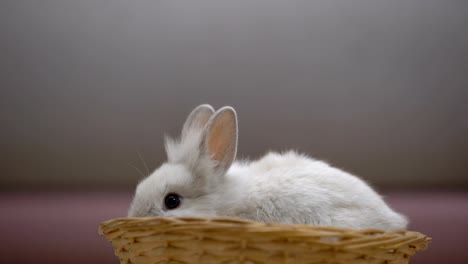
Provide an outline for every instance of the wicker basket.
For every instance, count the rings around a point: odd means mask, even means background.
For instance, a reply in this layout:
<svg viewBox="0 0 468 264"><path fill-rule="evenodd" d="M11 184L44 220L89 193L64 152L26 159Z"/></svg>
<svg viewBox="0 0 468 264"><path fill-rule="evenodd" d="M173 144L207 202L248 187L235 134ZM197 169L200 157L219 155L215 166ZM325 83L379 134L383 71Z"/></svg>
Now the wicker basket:
<svg viewBox="0 0 468 264"><path fill-rule="evenodd" d="M364 230L358 230L300 225L271 224L231 219L167 218L119 218L102 223L99 229L99 233L111 241L122 264L164 263L287 263L356 264L360 263L399 264L408 263L410 257L419 250L424 249L432 239L420 233L402 230L388 232L374 229Z"/></svg>

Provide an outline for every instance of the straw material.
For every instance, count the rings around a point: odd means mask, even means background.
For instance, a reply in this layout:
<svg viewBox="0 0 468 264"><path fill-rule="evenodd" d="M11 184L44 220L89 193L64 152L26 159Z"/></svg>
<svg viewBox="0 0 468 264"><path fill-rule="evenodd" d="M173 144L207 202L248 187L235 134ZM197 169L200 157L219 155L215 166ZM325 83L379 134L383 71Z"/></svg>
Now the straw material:
<svg viewBox="0 0 468 264"><path fill-rule="evenodd" d="M271 224L233 219L169 218L119 218L102 223L99 229L99 233L111 241L115 249L115 253L120 259L121 264L166 263L273 263L350 264L376 263L381 264L401 264L408 263L410 256L414 255L418 250L425 249L431 238L417 232L403 230L390 232L377 229L359 230L301 225Z"/></svg>

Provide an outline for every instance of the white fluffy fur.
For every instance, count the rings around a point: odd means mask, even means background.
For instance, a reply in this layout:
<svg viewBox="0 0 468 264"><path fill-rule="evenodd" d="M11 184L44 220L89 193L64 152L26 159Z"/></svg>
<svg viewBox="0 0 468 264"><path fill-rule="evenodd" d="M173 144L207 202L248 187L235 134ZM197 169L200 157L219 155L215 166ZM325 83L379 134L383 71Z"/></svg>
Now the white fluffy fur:
<svg viewBox="0 0 468 264"><path fill-rule="evenodd" d="M227 172L216 170L216 163L212 162L204 147L204 136L210 127L209 123L206 127L200 127L190 130L180 141L166 140L166 148L169 160L138 185L134 200L129 211L129 216L162 216L237 217L266 222L280 222L294 224L307 224L353 228L353 229L376 228L389 230L406 228L407 220L401 215L393 211L374 190L363 181L352 175L325 163L291 151L283 153L269 153L259 160L234 162ZM179 208L171 210L164 209L164 197L169 193L176 193L184 197Z"/></svg>

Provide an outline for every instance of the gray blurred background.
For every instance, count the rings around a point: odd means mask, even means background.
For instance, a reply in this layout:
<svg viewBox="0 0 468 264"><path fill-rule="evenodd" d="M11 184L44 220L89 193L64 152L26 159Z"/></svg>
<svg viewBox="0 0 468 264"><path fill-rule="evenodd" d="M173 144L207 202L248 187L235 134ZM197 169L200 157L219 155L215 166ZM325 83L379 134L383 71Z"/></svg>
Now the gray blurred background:
<svg viewBox="0 0 468 264"><path fill-rule="evenodd" d="M209 103L216 108L226 105L234 106L239 114L240 135L239 156L257 158L269 150L297 149L359 175L377 187L468 187L468 1L446 0L375 0L281 1L277 0L229 1L202 0L164 1L82 0L78 1L42 0L3 0L0 4L0 186L4 190L58 188L121 188L132 189L141 177L134 167L146 172L138 152L152 170L164 161L163 134L177 135L187 114L198 104Z"/></svg>
<svg viewBox="0 0 468 264"><path fill-rule="evenodd" d="M163 134L177 136L188 113L200 103L210 103L216 108L231 104L238 111L240 134L239 157L258 158L269 150L296 149L358 175L377 187L391 207L407 216L412 221L408 228L434 237L429 250L412 258L411 264L464 264L468 258L466 247L468 213L468 0L99 0L0 0L0 215L0 254L4 263L69 263L117 263L111 245L96 233L99 223L108 219L125 216L136 184L147 172L142 158L152 171L165 160Z"/></svg>

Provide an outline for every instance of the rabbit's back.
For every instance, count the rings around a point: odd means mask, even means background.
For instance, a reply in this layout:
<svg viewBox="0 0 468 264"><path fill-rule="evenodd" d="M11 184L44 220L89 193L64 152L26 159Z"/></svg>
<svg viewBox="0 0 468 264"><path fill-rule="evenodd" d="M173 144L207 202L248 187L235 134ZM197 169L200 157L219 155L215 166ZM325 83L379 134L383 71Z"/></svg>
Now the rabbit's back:
<svg viewBox="0 0 468 264"><path fill-rule="evenodd" d="M355 228L370 228L397 229L406 227L406 220L389 208L378 194L362 180L337 168L332 167L324 162L291 151L284 153L269 153L257 161L236 164L238 174L242 174L250 180L248 195L246 202L251 208L250 213L244 217L262 221L337 226Z"/></svg>

